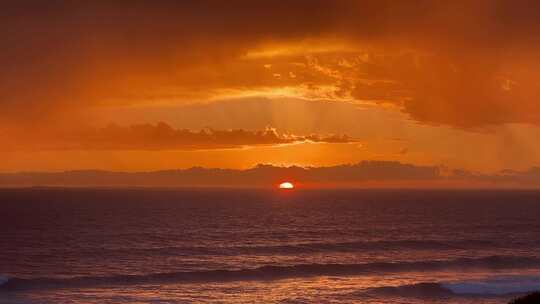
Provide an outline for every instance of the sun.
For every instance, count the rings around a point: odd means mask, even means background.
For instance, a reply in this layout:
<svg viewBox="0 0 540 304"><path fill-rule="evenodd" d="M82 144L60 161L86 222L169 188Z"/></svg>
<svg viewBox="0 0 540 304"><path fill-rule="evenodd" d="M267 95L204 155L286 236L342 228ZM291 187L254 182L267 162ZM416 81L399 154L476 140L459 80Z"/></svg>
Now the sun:
<svg viewBox="0 0 540 304"><path fill-rule="evenodd" d="M279 185L280 190L281 189L294 189L294 185L290 182L284 182Z"/></svg>

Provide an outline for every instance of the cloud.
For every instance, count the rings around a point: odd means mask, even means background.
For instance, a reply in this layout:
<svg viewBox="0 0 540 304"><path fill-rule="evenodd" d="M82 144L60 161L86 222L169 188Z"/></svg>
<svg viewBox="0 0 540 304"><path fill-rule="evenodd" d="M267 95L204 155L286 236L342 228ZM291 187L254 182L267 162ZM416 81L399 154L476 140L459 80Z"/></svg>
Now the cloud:
<svg viewBox="0 0 540 304"><path fill-rule="evenodd" d="M259 165L253 168L244 170L220 169L202 168L198 167L189 169L134 173L95 171L72 171L56 173L12 173L0 174L0 185L66 185L70 186L91 185L124 186L128 185L137 186L149 185L158 186L254 186L273 187L285 178L306 185L324 185L329 186L362 185L370 182L407 181L411 182L434 181L440 178L438 167L418 166L396 162L378 161L364 161L357 164L331 167L310 168L294 167L278 167L270 165Z"/></svg>
<svg viewBox="0 0 540 304"><path fill-rule="evenodd" d="M534 186L540 186L540 167L532 167L523 171L511 170L504 170L491 174L472 172L460 169L453 170L449 178L456 180L468 180L474 182L483 182L493 184L509 184L515 186L529 187Z"/></svg>
<svg viewBox="0 0 540 304"><path fill-rule="evenodd" d="M324 167L282 167L261 164L249 169L224 169L195 167L187 169L140 172L121 172L90 170L55 172L34 172L0 173L0 186L110 186L164 186L183 187L188 186L267 187L275 187L284 180L291 181L301 188L349 187L438 188L540 188L540 168L535 167L522 171L504 170L491 174L484 174L458 169L447 172L442 168L435 166L424 166L402 163L395 161L362 161L355 164Z"/></svg>
<svg viewBox="0 0 540 304"><path fill-rule="evenodd" d="M293 144L305 142L338 144L336 143L354 143L358 141L345 135L329 135L325 136L314 134L303 136L291 134L281 134L272 128L255 131L239 129L223 130L203 129L199 131L194 131L187 129L176 129L163 122L155 124L136 124L128 126L121 126L114 124L101 128L79 128L68 130L58 130L54 133L45 133L37 134L28 142L14 141L13 149L31 149L39 151L50 150L179 150L229 149L265 145L276 145Z"/></svg>
<svg viewBox="0 0 540 304"><path fill-rule="evenodd" d="M3 5L0 50L0 100L2 124L32 124L37 120L61 121L84 118L84 111L91 106L163 102L186 103L211 100L229 95L284 93L307 98L322 98L393 104L414 119L423 123L448 125L461 128L472 128L514 122L540 124L540 109L537 101L540 96L538 53L540 44L540 4L536 1L483 0L475 1L297 1L284 4L273 1L139 1L93 1L84 3L65 1L14 1Z"/></svg>

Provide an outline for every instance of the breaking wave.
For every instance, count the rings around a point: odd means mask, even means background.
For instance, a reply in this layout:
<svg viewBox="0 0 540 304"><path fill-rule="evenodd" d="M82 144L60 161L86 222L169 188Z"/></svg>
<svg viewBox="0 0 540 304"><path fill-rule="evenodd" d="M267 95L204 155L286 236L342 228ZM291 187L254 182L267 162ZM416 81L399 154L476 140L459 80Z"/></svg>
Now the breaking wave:
<svg viewBox="0 0 540 304"><path fill-rule="evenodd" d="M425 298L440 298L462 296L478 297L501 296L527 293L540 290L540 276L504 276L502 277L493 277L481 280L456 281L452 282L427 282L407 285L395 286L386 286L373 288L361 293L379 296L408 297Z"/></svg>

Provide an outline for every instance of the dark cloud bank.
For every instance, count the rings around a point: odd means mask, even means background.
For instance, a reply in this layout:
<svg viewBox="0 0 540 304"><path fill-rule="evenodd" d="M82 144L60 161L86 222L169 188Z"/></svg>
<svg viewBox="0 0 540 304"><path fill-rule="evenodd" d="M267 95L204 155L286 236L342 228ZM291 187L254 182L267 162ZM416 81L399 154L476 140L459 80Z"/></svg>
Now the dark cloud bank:
<svg viewBox="0 0 540 304"><path fill-rule="evenodd" d="M490 175L473 173L460 170L456 170L449 173L443 173L439 167L431 166L419 166L390 161L364 161L356 164L327 167L280 167L269 165L259 165L253 168L244 170L206 168L196 167L188 169L145 172L116 172L87 170L59 172L32 172L6 173L0 174L0 186L6 187L17 186L87 186L120 187L142 186L149 187L187 187L192 186L225 187L274 187L279 183L285 180L294 181L300 187L405 187L425 188L434 187L480 188L491 187L518 188L536 188L540 186L540 168L533 168L526 171L503 171Z"/></svg>
<svg viewBox="0 0 540 304"><path fill-rule="evenodd" d="M31 141L26 141L11 139L13 150L120 150L194 150L227 149L255 146L292 144L309 142L320 143L344 144L358 141L346 135L319 135L315 134L301 135L278 133L275 129L267 127L263 130L254 130L234 129L218 130L206 128L199 131L195 131L188 129L176 129L163 122L155 124L137 124L126 126L111 124L103 128L87 128L60 130L53 132L47 132L35 133Z"/></svg>

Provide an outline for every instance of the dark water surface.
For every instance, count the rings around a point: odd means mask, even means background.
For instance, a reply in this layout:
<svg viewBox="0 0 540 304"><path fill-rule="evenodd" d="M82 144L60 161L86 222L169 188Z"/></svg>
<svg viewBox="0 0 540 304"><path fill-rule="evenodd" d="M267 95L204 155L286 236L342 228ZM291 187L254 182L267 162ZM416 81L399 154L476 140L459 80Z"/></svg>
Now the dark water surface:
<svg viewBox="0 0 540 304"><path fill-rule="evenodd" d="M231 303L441 303L503 303L517 294L540 288L540 191L356 190L297 190L293 191L200 189L194 190L148 189L3 189L0 195L0 303L190 303L194 302Z"/></svg>

